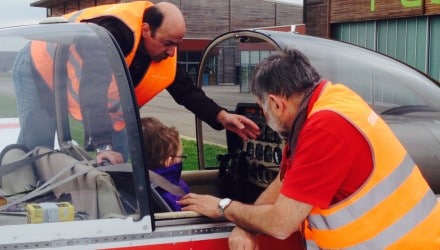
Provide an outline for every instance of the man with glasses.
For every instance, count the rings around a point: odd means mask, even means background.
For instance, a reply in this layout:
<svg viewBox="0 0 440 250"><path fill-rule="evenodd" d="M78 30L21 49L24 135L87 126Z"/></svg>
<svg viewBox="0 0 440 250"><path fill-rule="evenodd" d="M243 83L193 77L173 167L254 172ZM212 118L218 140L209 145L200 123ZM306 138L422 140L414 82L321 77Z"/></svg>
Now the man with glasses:
<svg viewBox="0 0 440 250"><path fill-rule="evenodd" d="M73 12L63 16L72 22L91 22L106 28L113 36L119 45L125 57L134 86L139 109L164 89L168 91L177 103L184 106L199 118L207 123L214 129L227 129L235 133L245 140L249 138L255 138L260 133L257 125L249 119L243 116L229 113L205 95L203 91L195 86L192 79L177 64L177 46L182 41L186 31L186 24L182 13L175 5L167 2L162 2L155 4L148 1L137 1L125 3L102 5ZM122 158L120 153L112 150L112 141L95 143L93 136L93 128L101 129L106 122L98 118L109 118L103 115L86 122L91 128L90 137L85 139L91 148L96 148L98 163L106 159L112 163L118 163L127 158L127 149Z"/></svg>
<svg viewBox="0 0 440 250"><path fill-rule="evenodd" d="M307 249L416 249L421 247L425 249L440 249L440 243L440 204L421 174L418 168L386 123L378 116L360 96L342 84L334 84L322 79L306 57L296 49L269 56L257 65L250 87L263 111L268 125L287 141L283 154L279 175L258 198L253 206L228 199L221 199L207 195L188 194L179 201L184 210L191 210L214 218L223 216L237 225L229 239L230 249L255 249L257 244L256 233L260 233L284 240L297 230L302 232Z"/></svg>
<svg viewBox="0 0 440 250"><path fill-rule="evenodd" d="M134 84L138 106L141 107L164 89L168 91L177 103L184 106L199 118L207 123L213 128L218 130L224 128L234 132L245 140L249 138L255 138L260 133L257 125L249 119L243 116L229 113L205 95L203 91L195 86L191 78L187 76L183 69L177 67L177 46L182 41L186 31L186 24L182 13L173 3L163 2L154 4L147 1L137 1L124 3L99 6L85 9L66 15L69 20L77 22L93 22L109 30L116 39L124 54Z"/></svg>

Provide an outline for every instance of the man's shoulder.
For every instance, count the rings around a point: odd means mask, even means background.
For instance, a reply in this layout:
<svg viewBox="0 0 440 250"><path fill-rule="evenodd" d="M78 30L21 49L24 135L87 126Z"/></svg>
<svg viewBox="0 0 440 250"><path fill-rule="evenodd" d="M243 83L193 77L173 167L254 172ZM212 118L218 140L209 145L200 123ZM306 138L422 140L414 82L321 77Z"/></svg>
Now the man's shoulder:
<svg viewBox="0 0 440 250"><path fill-rule="evenodd" d="M104 28L110 32L115 39L122 51L125 56L133 49L134 43L134 37L132 29L124 23L124 21L120 19L113 16L103 16L91 19L88 19L87 22L94 23Z"/></svg>

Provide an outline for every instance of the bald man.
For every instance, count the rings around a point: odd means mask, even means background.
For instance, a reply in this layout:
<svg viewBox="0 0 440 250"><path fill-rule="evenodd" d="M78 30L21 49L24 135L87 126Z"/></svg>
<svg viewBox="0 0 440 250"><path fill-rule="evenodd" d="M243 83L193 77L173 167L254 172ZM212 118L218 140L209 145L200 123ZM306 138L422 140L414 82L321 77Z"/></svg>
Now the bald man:
<svg viewBox="0 0 440 250"><path fill-rule="evenodd" d="M157 8L158 12L163 14L163 20L160 26L151 25L146 22L142 23L142 32L143 44L147 53L151 58L151 60L158 62L174 55L176 46L182 41L186 31L186 26L184 18L180 10L173 4L166 2L161 2L154 5L152 8Z"/></svg>
<svg viewBox="0 0 440 250"><path fill-rule="evenodd" d="M256 138L259 134L259 128L254 122L243 116L227 112L225 108L221 107L205 95L201 89L196 87L191 79L182 68L177 67L170 83L161 87L153 86L145 77L152 63L162 63L171 58L176 58L177 47L182 41L186 32L186 26L183 14L177 6L168 2L161 2L154 4L147 1L138 1L116 4L107 6L113 10L123 9L125 16L118 14L110 15L106 8L103 15L92 11L92 16L85 14L74 15L76 22L93 22L109 30L115 38L123 52L135 87L139 108L165 88L177 103L185 107L216 130L226 129L235 133L243 139ZM136 33L140 28L136 27L129 27L136 15L138 11L143 11L142 18L139 37ZM114 155L110 152L104 152L97 157L98 162L104 157L115 163L120 162L120 157ZM134 12L128 16L126 12ZM101 148L109 148L106 144ZM103 6L97 6L97 10ZM172 71L172 67L166 72Z"/></svg>

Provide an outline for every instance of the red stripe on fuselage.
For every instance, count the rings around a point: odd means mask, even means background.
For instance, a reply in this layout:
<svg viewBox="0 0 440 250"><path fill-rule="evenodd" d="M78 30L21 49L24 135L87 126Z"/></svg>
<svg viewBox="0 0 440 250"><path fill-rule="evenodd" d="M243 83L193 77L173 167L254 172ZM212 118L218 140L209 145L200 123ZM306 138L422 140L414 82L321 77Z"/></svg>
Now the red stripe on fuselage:
<svg viewBox="0 0 440 250"><path fill-rule="evenodd" d="M133 246L110 248L105 249L114 250L159 250L157 249L164 250L229 250L228 242L228 238L217 238L219 239L200 240L185 242L168 243L160 244L137 246ZM305 250L305 248L301 236L299 232L294 232L290 237L285 240L280 240L267 236L261 235L258 237L259 247L260 250L276 250L280 249L287 250Z"/></svg>
<svg viewBox="0 0 440 250"><path fill-rule="evenodd" d="M106 249L115 250L159 250L157 249L164 250L180 250L184 249L199 250L205 250L210 249L214 250L219 249L228 249L228 238L222 238L220 239L201 240L186 242L182 242L170 243L150 245L138 246L132 246L112 248L108 248Z"/></svg>
<svg viewBox="0 0 440 250"><path fill-rule="evenodd" d="M0 129L7 129L14 128L18 128L20 127L18 123L10 123L6 124L0 124Z"/></svg>

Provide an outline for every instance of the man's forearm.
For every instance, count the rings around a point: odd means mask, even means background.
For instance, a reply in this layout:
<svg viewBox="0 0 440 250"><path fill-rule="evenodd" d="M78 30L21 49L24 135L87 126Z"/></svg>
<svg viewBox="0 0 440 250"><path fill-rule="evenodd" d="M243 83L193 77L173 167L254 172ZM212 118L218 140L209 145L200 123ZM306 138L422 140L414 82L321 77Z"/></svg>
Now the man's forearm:
<svg viewBox="0 0 440 250"><path fill-rule="evenodd" d="M266 213L270 213L270 209L268 205L257 205L259 206L252 205L248 205L237 201L233 201L225 213L225 217L229 220L245 230L252 233L261 233L266 234L264 228L269 226L267 223L259 219ZM255 211L255 207L258 207L258 211Z"/></svg>
<svg viewBox="0 0 440 250"><path fill-rule="evenodd" d="M256 205L261 205L274 204L277 198L280 193L281 183L280 181L279 176L273 180L266 189L262 192L254 203ZM234 217L233 216L232 221L238 225L243 229L251 233L263 233L262 231L257 229L253 227L253 225L252 221L249 222L251 223L247 223L249 219L246 219L240 220L240 217ZM250 217L250 221L251 219L256 217Z"/></svg>
<svg viewBox="0 0 440 250"><path fill-rule="evenodd" d="M248 205L235 201L234 200L225 211L225 215L227 219L233 222L238 226L252 233L262 233L280 239L285 239L292 233L297 230L310 211L312 207L311 205L288 198L280 193L282 184L278 175L258 198L253 205ZM291 211L288 213L285 211Z"/></svg>
<svg viewBox="0 0 440 250"><path fill-rule="evenodd" d="M311 209L310 205L304 203L298 202L284 196L280 196L277 200L275 204L255 205L248 205L234 200L224 212L225 217L240 227L250 232L265 234L280 239L285 239L298 229L300 225Z"/></svg>
<svg viewBox="0 0 440 250"><path fill-rule="evenodd" d="M271 184L263 191L254 203L256 205L271 204L275 203L276 199L280 192L281 183L280 182L279 175L277 179L276 177ZM253 233L257 234L262 232L253 230L249 230L246 226L236 226L243 230L247 231L249 233ZM250 225L246 225L249 226L250 228Z"/></svg>

